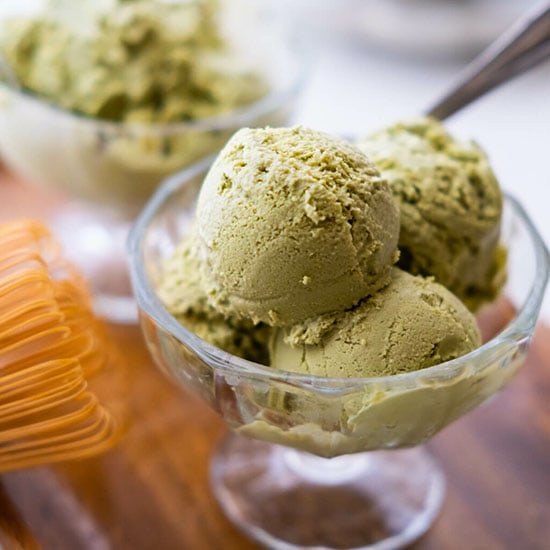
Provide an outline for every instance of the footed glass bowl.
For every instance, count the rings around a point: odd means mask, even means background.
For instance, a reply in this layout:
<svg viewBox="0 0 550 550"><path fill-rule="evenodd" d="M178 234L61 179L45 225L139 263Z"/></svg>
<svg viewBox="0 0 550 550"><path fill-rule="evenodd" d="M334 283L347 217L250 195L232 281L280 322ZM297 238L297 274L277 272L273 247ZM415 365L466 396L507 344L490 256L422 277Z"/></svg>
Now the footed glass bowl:
<svg viewBox="0 0 550 550"><path fill-rule="evenodd" d="M534 330L549 273L549 257L543 241L520 205L512 197L506 196L502 239L508 250L509 281L498 301L482 310L481 316L492 319L496 334L487 334L483 346L463 357L416 372L376 378L326 378L286 372L240 359L212 346L179 324L165 309L156 292L163 259L169 256L192 221L197 192L212 159L208 159L169 179L147 205L131 231L129 246L132 278L144 334L153 357L164 372L217 410L232 430L212 460L211 473L214 492L230 519L255 539L273 548L400 548L422 535L436 517L443 497L443 475L420 444L503 388L523 362Z"/></svg>

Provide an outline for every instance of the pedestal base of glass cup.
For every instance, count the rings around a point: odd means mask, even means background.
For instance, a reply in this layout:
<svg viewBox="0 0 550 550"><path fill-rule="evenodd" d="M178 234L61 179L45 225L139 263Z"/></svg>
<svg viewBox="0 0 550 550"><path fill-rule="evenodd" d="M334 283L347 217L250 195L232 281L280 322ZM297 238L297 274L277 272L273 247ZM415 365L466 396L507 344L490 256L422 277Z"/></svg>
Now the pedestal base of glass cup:
<svg viewBox="0 0 550 550"><path fill-rule="evenodd" d="M434 521L442 504L444 492L444 476L427 451L421 447L410 449L362 453L326 459L291 449L247 438L230 433L223 440L212 459L210 473L212 488L225 513L234 524L252 538L270 548L289 550L304 548L389 550L403 548L424 534Z"/></svg>
<svg viewBox="0 0 550 550"><path fill-rule="evenodd" d="M95 313L107 321L118 323L137 323L137 307L133 294L130 279L126 248L126 241L132 223L98 207L77 203L69 203L49 220L49 224L57 238L61 241L64 255L76 265L86 278L89 284Z"/></svg>

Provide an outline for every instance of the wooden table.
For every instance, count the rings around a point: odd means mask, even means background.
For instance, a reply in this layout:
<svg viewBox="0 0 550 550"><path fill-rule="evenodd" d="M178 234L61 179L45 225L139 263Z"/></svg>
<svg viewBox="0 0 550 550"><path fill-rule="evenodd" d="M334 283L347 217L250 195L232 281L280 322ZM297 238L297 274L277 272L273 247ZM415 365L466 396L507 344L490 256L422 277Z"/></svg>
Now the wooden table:
<svg viewBox="0 0 550 550"><path fill-rule="evenodd" d="M136 326L112 326L108 328L111 337L124 353L128 377L121 389L126 395L131 418L129 430L118 446L100 457L65 464L8 473L0 476L0 545L6 548L97 549L133 549L247 550L257 547L231 525L220 510L208 487L208 461L214 447L225 431L221 420L207 407L166 380L153 365ZM546 550L550 548L550 330L540 325L526 364L512 382L496 397L435 437L429 445L447 474L447 494L440 517L427 535L412 547L418 550ZM0 220L23 215L40 216L58 200L19 184L4 174L0 179Z"/></svg>

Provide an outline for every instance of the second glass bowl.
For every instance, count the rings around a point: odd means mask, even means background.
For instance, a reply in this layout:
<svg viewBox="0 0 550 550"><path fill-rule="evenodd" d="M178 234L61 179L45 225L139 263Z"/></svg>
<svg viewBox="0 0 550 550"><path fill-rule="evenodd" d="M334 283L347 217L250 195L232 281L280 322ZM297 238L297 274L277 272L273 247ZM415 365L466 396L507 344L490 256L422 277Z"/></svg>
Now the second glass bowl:
<svg viewBox="0 0 550 550"><path fill-rule="evenodd" d="M276 17L269 19L270 11L258 10L255 2L248 0L232 0L224 3L219 15L221 32L232 48L232 62L244 67L265 79L267 92L256 101L240 108L211 117L179 122L161 123L116 122L89 117L68 111L34 95L29 91L0 82L0 152L5 163L28 182L63 191L71 197L93 201L129 218L135 217L157 186L168 176L220 149L231 134L241 127L281 125L288 121L306 73L307 56L288 25ZM238 9L244 22L238 22L235 13Z"/></svg>
<svg viewBox="0 0 550 550"><path fill-rule="evenodd" d="M141 209L160 182L170 175L221 148L232 134L241 127L280 126L289 121L302 83L304 67L301 60L291 54L288 43L276 52L277 59L266 64L277 73L277 79L271 83L270 92L258 101L237 111L216 117L192 121L150 125L112 122L89 118L62 110L34 96L0 83L0 152L6 165L28 182L64 192L71 197L93 202L115 211L124 217L133 218Z"/></svg>

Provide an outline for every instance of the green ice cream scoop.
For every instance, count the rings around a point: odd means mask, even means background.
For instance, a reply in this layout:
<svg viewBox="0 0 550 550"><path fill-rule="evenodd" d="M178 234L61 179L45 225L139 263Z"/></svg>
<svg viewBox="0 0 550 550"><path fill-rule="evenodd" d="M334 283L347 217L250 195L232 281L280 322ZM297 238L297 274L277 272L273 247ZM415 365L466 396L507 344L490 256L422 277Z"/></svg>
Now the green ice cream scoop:
<svg viewBox="0 0 550 550"><path fill-rule="evenodd" d="M397 258L396 248L399 229L399 213L388 184L359 149L341 139L302 127L286 128L242 129L235 134L220 153L204 181L197 203L197 222L199 242L202 252L204 285L210 300L219 311L275 326L289 326L314 316L351 307L364 297L374 293L389 282L391 267Z"/></svg>
<svg viewBox="0 0 550 550"><path fill-rule="evenodd" d="M207 342L228 352L246 359L266 364L268 361L267 346L270 330L266 325L255 325L249 321L224 316L209 305L201 284L199 259L196 253L196 245L192 233L184 236L175 251L166 261L163 267L158 293L169 312L185 327Z"/></svg>
<svg viewBox="0 0 550 550"><path fill-rule="evenodd" d="M502 195L497 181L483 150L473 142L459 142L449 135L438 121L431 119L418 120L394 125L359 141L358 146L373 162L390 184L394 195L399 204L401 224L399 242L400 255L399 267L416 274L433 275L438 282L446 286L475 311L483 302L492 300L497 294L505 280L505 252L499 245L500 226L502 211Z"/></svg>
<svg viewBox="0 0 550 550"><path fill-rule="evenodd" d="M390 284L352 309L334 314L331 325L317 345L304 344L287 329L278 329L274 335L270 346L271 366L278 369L325 377L371 377L391 375L422 369L459 357L473 350L481 344L481 337L474 317L460 301L446 288L430 279L412 275L394 267Z"/></svg>
<svg viewBox="0 0 550 550"><path fill-rule="evenodd" d="M221 34L217 18L219 9L217 0L190 0L183 2L164 2L149 0L90 0L75 2L64 0L49 0L47 10L34 16L8 19L0 32L0 49L24 89L65 109L99 119L145 124L195 120L227 113L254 102L267 93L267 82L259 74L241 68L236 64L230 44Z"/></svg>

